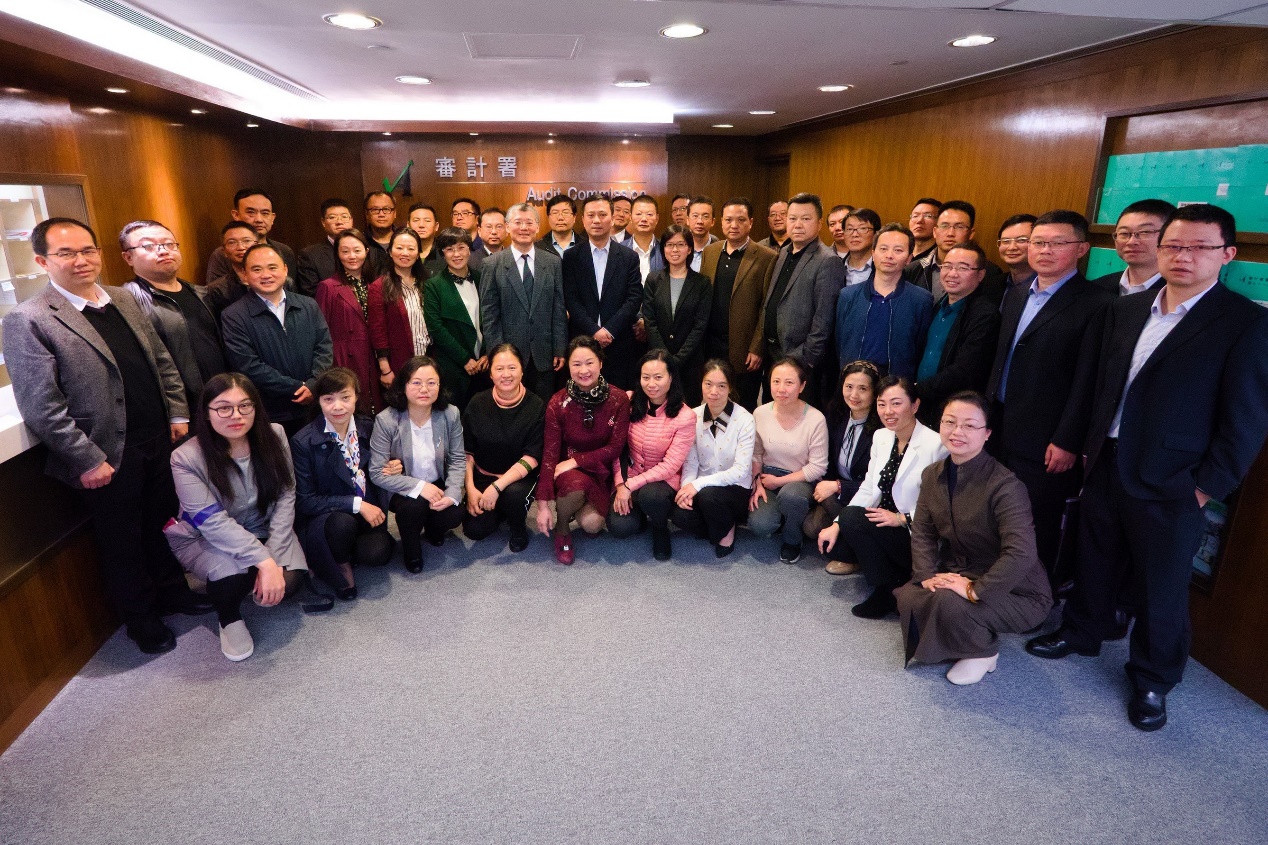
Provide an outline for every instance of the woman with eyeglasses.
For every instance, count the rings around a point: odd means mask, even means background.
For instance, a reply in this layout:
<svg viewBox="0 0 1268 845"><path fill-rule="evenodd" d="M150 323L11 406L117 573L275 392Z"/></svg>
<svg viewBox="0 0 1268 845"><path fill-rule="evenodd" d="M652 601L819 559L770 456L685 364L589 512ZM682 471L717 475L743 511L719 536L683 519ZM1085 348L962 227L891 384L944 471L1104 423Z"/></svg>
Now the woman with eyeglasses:
<svg viewBox="0 0 1268 845"><path fill-rule="evenodd" d="M477 274L470 266L472 238L465 230L454 227L443 230L436 238L436 247L445 258L446 268L426 282L423 296L425 321L433 343L432 354L458 409L465 408L470 396L487 386L488 357L481 352L482 337Z"/></svg>
<svg viewBox="0 0 1268 845"><path fill-rule="evenodd" d="M882 425L876 412L875 400L880 377L878 369L870 361L852 361L842 368L835 395L828 408L828 463L825 478L815 484L813 497L816 504L803 522L803 533L809 540L816 541L821 531L834 522L857 491L866 475L873 436ZM825 569L829 574L848 575L858 571L857 563L833 556L826 562Z"/></svg>
<svg viewBox="0 0 1268 845"><path fill-rule="evenodd" d="M365 236L357 229L348 229L335 236L332 246L340 263L335 275L322 281L315 292L315 297L329 328L332 341L335 366L346 367L356 373L362 387L358 400L358 411L371 416L383 407L378 378L378 371L370 335L369 308L369 287L376 280L369 275L371 268L368 263L370 246Z"/></svg>
<svg viewBox="0 0 1268 845"><path fill-rule="evenodd" d="M852 613L861 618L880 619L897 609L892 591L911 578L910 527L924 468L947 455L937 433L918 422L919 400L909 379L889 375L878 383L877 411L884 428L874 433L867 473L861 485L834 523L821 531L817 542L821 553L857 563L873 590L867 599L852 608Z"/></svg>
<svg viewBox="0 0 1268 845"><path fill-rule="evenodd" d="M544 447L536 494L538 509L536 520L538 530L545 535L554 533L555 557L560 564L570 565L576 559L569 524L574 517L583 531L594 536L603 529L613 497L612 467L626 445L630 415L630 401L625 391L611 389L602 375L604 353L598 342L588 335L581 335L570 341L566 357L570 376L565 387L554 395L546 406Z"/></svg>
<svg viewBox="0 0 1268 845"><path fill-rule="evenodd" d="M650 272L645 282L641 314L644 321L649 349L666 349L673 357L681 379L684 397L690 406L701 402L700 390L705 344L710 317L712 286L708 278L688 267L693 251L691 231L686 227L672 224L660 237L661 249L667 265L665 269Z"/></svg>
<svg viewBox="0 0 1268 845"><path fill-rule="evenodd" d="M357 597L353 566L380 566L387 563L395 546L386 526L387 493L369 481L370 448L373 420L355 413L359 388L358 375L346 368L334 367L319 376L313 391L322 414L294 435L292 442L298 515L297 530L314 574L332 586L340 600L351 600Z"/></svg>
<svg viewBox="0 0 1268 845"><path fill-rule="evenodd" d="M908 661L930 664L956 660L946 675L956 685L972 685L997 668L999 634L1024 632L1043 623L1053 604L1047 575L1037 555L1029 498L1023 483L983 450L991 431L987 427L987 402L979 393L963 392L952 395L943 409L940 421L940 439L947 457L925 467L911 530L912 577L895 592Z"/></svg>
<svg viewBox="0 0 1268 845"><path fill-rule="evenodd" d="M424 315L423 290L425 279L420 276L419 254L421 243L419 236L411 229L402 229L393 235L387 247L391 262L388 272L371 284L368 291L368 316L371 340L377 362L379 383L383 389L389 389L397 373L412 356L427 355L431 342Z"/></svg>
<svg viewBox="0 0 1268 845"><path fill-rule="evenodd" d="M171 454L171 468L180 505L179 517L163 529L173 553L186 570L207 583L207 594L218 614L222 652L230 661L242 661L252 655L255 643L241 615L241 603L250 593L261 607L275 606L300 586L309 568L294 529L296 493L288 441L281 425L271 424L255 385L239 372L214 375L204 386L195 418L195 436Z"/></svg>
<svg viewBox="0 0 1268 845"><path fill-rule="evenodd" d="M443 545L446 534L461 525L466 456L462 425L458 409L448 403L444 382L435 361L427 356L417 356L408 360L397 376L387 398L388 406L376 417L371 438L370 480L391 494L388 508L395 513L403 550L404 567L413 574L424 570L422 538L435 548Z"/></svg>

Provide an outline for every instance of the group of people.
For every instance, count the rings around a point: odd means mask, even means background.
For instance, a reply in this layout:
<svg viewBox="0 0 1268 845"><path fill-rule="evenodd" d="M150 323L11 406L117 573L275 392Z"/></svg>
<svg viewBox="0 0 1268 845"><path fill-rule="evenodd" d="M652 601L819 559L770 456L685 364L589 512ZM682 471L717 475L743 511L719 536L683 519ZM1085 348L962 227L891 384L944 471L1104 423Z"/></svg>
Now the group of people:
<svg viewBox="0 0 1268 845"><path fill-rule="evenodd" d="M998 232L1000 271L976 242L974 206L922 197L903 226L862 207L836 206L826 216L832 244L821 242L822 201L808 193L769 206L767 242L752 241L753 205L742 197L721 204L721 240L713 236L714 204L708 197L675 196L663 231L655 198L587 197L580 206L560 195L545 203L546 235L533 204L486 210L465 197L452 204L450 227L439 230L435 208L418 202L399 229L392 195L368 194L364 234L341 199L321 206L326 241L295 252L268 237L274 214L265 191L241 190L203 286L182 281L176 235L153 219L124 226L118 242L136 277L121 288L100 286L101 248L87 224L62 217L40 223L31 239L50 288L5 316L4 349L20 410L50 452L49 473L81 491L93 519L109 596L141 650L157 654L176 646L163 614L217 612L225 656L241 661L254 649L240 609L248 594L265 607L304 587L308 567L343 600L356 598L355 566L386 564L395 551L386 516L394 512L406 569L422 571L425 541L438 547L454 529L479 542L507 523L511 551L527 548L531 526L551 537L558 562L575 561L575 530L626 537L647 530L654 559L672 557L671 525L709 541L719 559L733 552L738 526L779 539L779 560L795 564L810 538L836 576L861 572L871 590L853 614L874 620L898 613L909 661L948 662L952 683L974 684L997 667L999 635L1032 631L1049 616L1056 586L1069 590L1060 628L1026 644L1040 658L1095 654L1132 619L1129 718L1144 731L1166 723L1165 695L1179 682L1188 653L1187 580L1208 497L1225 498L1241 481L1268 434L1268 314L1217 282L1236 252L1233 217L1220 208L1145 201L1124 209L1113 236L1127 271L1089 281L1077 269L1088 248L1088 221L1072 210L1009 217ZM1060 532L1065 507L1083 490L1078 536ZM1077 545L1072 571L1057 567L1061 543ZM206 596L190 591L183 571L206 583Z"/></svg>

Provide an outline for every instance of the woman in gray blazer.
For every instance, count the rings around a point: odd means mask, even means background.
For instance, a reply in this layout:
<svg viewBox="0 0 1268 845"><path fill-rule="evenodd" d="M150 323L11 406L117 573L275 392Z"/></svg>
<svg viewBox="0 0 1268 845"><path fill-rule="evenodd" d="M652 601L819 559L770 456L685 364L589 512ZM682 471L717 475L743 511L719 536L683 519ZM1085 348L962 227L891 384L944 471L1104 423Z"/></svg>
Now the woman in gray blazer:
<svg viewBox="0 0 1268 845"><path fill-rule="evenodd" d="M308 565L293 528L295 508L295 483L288 442L281 425L271 425L257 389L248 378L238 373L225 373L210 378L202 391L195 421L196 436L176 450L170 460L181 508L179 517L163 529L174 554L185 569L207 583L207 593L219 616L221 648L228 660L241 661L253 654L254 643L241 615L241 602L251 593L259 606L272 607L300 586Z"/></svg>
<svg viewBox="0 0 1268 845"><path fill-rule="evenodd" d="M411 358L398 373L385 400L389 407L377 415L371 439L370 481L391 494L388 508L396 514L406 569L414 574L423 570L422 537L437 548L444 543L445 534L461 525L466 456L459 411L448 403L436 362L426 355Z"/></svg>

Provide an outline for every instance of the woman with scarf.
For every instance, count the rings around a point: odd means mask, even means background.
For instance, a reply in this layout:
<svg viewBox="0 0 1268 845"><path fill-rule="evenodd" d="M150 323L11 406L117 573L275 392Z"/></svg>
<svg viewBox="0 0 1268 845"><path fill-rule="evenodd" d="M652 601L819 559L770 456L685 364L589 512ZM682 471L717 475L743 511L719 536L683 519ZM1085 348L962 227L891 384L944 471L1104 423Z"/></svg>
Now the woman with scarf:
<svg viewBox="0 0 1268 845"><path fill-rule="evenodd" d="M630 401L624 390L611 390L602 375L603 350L591 336L581 335L571 341L566 354L570 377L564 389L554 395L546 407L543 457L536 493L538 503L537 528L544 534L554 533L556 559L563 564L571 564L575 557L569 525L574 516L586 534L597 534L604 526L613 495L611 468L625 447L629 425Z"/></svg>
<svg viewBox="0 0 1268 845"><path fill-rule="evenodd" d="M340 264L335 275L319 283L315 293L317 303L328 324L333 345L334 366L350 368L357 376L363 389L358 399L358 413L372 415L383 407L379 389L378 369L370 337L368 291L373 279L366 276L370 269L367 260L369 246L365 236L356 229L348 229L335 236L333 247Z"/></svg>
<svg viewBox="0 0 1268 845"><path fill-rule="evenodd" d="M370 332L379 370L379 382L383 390L389 389L397 373L411 357L427 354L431 343L424 316L422 293L425 281L419 260L420 238L412 229L401 229L392 236L388 250L391 263L387 273L368 287L368 304Z"/></svg>

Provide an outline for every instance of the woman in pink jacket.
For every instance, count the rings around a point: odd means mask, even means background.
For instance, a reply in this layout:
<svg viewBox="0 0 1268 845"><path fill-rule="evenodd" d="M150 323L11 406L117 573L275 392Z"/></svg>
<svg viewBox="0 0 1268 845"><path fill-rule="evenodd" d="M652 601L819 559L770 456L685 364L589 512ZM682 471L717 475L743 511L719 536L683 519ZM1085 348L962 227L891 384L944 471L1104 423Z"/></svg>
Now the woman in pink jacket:
<svg viewBox="0 0 1268 845"><path fill-rule="evenodd" d="M639 385L632 393L626 455L614 466L615 495L608 517L608 529L615 537L628 537L651 525L653 555L656 560L668 560L672 554L668 520L681 479L682 467L695 439L696 415L686 404L673 356L664 348L648 352L641 360Z"/></svg>

